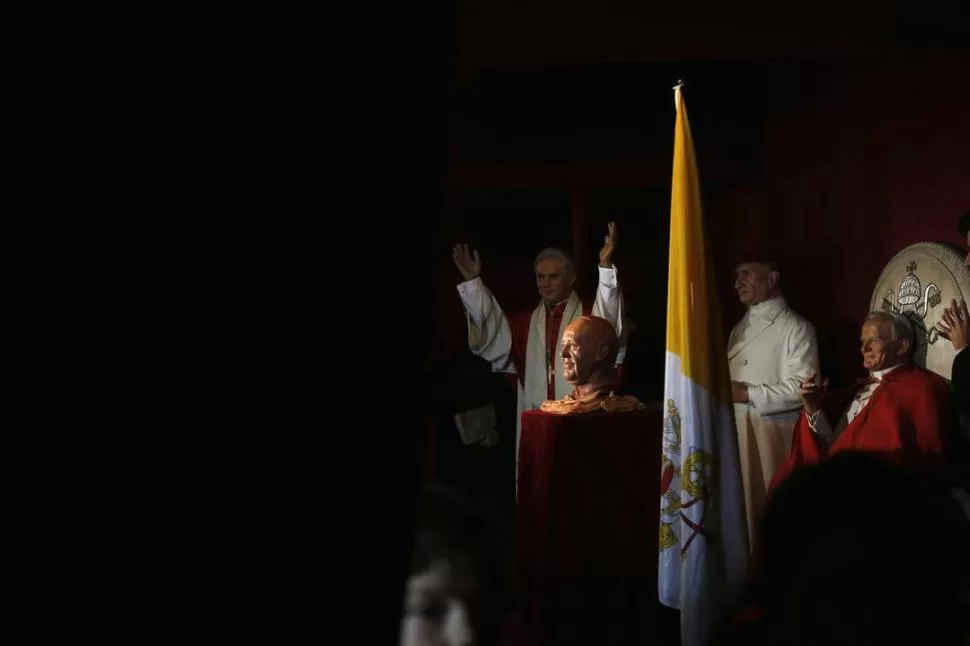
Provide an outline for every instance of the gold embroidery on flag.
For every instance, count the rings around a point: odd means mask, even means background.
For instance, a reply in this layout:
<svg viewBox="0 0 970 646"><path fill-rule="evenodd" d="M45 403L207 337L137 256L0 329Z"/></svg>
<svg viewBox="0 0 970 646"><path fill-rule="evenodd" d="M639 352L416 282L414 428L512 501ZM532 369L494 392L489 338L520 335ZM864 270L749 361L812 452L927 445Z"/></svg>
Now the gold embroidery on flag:
<svg viewBox="0 0 970 646"><path fill-rule="evenodd" d="M675 524L679 521L681 513L680 487L679 482L681 475L681 419L674 399L669 399L667 403L667 413L664 419L663 449L661 471L661 513L659 547L661 552L678 546L680 541L675 530Z"/></svg>

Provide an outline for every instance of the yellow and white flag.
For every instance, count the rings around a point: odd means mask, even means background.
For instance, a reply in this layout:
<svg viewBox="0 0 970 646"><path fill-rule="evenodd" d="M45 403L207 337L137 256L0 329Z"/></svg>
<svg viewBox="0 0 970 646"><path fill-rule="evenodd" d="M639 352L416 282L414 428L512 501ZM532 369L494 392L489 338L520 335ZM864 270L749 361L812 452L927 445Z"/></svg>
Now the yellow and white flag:
<svg viewBox="0 0 970 646"><path fill-rule="evenodd" d="M688 118L680 86L674 88L676 114L670 232L666 344L664 432L662 459L658 590L660 603L681 610L681 639L683 646L704 646L740 591L749 554L739 456L725 343L715 285L712 256L703 223L698 175Z"/></svg>

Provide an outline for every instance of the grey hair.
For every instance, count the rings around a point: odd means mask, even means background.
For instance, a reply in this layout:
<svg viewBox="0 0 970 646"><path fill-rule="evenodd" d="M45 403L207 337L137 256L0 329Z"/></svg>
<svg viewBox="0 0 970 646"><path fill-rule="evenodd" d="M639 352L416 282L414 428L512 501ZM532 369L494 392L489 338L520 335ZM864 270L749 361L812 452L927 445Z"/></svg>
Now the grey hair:
<svg viewBox="0 0 970 646"><path fill-rule="evenodd" d="M569 275L575 275L574 266L572 260L566 252L559 248L553 247L547 247L538 253L534 262L534 271L541 261L548 260L556 260L562 263L565 271Z"/></svg>
<svg viewBox="0 0 970 646"><path fill-rule="evenodd" d="M907 339L910 344L910 354L915 350L915 330L910 318L902 314L886 310L875 310L869 312L864 320L867 322L872 321L887 322L891 323L892 337L893 340Z"/></svg>

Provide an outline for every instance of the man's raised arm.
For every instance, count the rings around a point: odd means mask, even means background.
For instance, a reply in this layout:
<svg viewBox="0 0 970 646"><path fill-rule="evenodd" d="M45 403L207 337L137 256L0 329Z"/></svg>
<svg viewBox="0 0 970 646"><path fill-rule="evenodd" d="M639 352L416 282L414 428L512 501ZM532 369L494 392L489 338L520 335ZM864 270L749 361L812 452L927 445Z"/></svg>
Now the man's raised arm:
<svg viewBox="0 0 970 646"><path fill-rule="evenodd" d="M510 360L512 342L511 329L507 318L491 291L485 286L480 277L481 263L477 249L471 254L466 243L453 247L453 260L465 280L456 287L465 309L468 326L469 351L490 362L493 372L516 372Z"/></svg>
<svg viewBox="0 0 970 646"><path fill-rule="evenodd" d="M622 343L624 309L623 294L618 282L618 272L611 260L616 247L616 224L612 222L608 226L608 234L605 238L604 245L599 253L600 262L598 267L599 279L592 309L592 315L608 320L613 326ZM617 363L621 363L626 348L621 347Z"/></svg>

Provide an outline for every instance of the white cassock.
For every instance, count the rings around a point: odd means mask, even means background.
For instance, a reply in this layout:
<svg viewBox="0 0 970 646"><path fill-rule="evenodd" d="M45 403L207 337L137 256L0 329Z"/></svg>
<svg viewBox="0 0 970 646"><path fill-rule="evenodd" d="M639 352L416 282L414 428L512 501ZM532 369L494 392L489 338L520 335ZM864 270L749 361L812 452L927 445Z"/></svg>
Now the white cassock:
<svg viewBox="0 0 970 646"><path fill-rule="evenodd" d="M739 445L748 528L753 550L757 519L762 512L768 487L776 470L789 454L795 424L803 407L799 394L801 381L813 372L820 371L815 329L809 322L790 308L782 296L751 306L732 331L728 343L728 357L731 380L748 383L749 403L734 403Z"/></svg>
<svg viewBox="0 0 970 646"><path fill-rule="evenodd" d="M466 312L470 351L491 363L493 372L519 374L511 356L512 344L512 333L509 321L492 292L477 278L461 283L457 287ZM526 373L518 387L516 431L516 479L518 474L518 459L522 412L537 409L547 398L546 323L546 308L541 301L532 313L526 345ZM621 364L625 353L623 343L623 297L618 281L618 273L615 266L610 268L599 267L599 281L591 311L592 315L606 319L613 325L621 342L617 365ZM555 397L560 399L572 392L573 388L562 376L562 335L569 323L583 315L581 300L573 290L569 296L560 327L555 359Z"/></svg>

